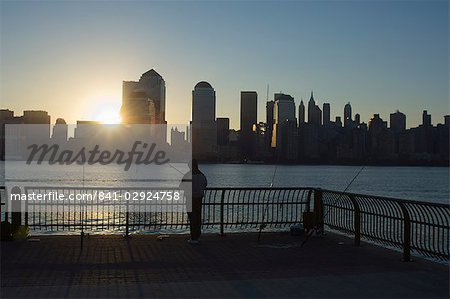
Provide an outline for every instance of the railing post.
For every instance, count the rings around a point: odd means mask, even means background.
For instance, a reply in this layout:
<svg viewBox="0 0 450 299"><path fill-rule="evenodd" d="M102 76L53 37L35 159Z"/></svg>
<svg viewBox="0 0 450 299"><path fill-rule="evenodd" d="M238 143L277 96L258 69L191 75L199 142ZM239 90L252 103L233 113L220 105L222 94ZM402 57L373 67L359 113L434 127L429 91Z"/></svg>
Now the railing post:
<svg viewBox="0 0 450 299"><path fill-rule="evenodd" d="M221 236L225 236L224 231L224 205L225 189L222 189L221 197L220 208L220 234Z"/></svg>
<svg viewBox="0 0 450 299"><path fill-rule="evenodd" d="M312 189L310 189L309 191L308 189L307 198L307 203L305 212L310 212L310 207L311 197Z"/></svg>
<svg viewBox="0 0 450 299"><path fill-rule="evenodd" d="M129 236L129 200L126 200L126 211L125 228L125 237L128 238Z"/></svg>
<svg viewBox="0 0 450 299"><path fill-rule="evenodd" d="M403 261L407 262L411 261L411 221L410 216L408 211L402 202L398 202L399 205L403 214L404 221L403 240Z"/></svg>
<svg viewBox="0 0 450 299"><path fill-rule="evenodd" d="M24 207L24 225L27 226L28 226L28 214L29 216L28 209L29 209L28 200L25 200ZM28 192L25 193L28 194Z"/></svg>
<svg viewBox="0 0 450 299"><path fill-rule="evenodd" d="M360 222L360 208L356 200L353 195L349 195L349 199L350 199L353 205L354 209L354 230L355 234L354 245L356 246L360 246L360 237L361 239L360 231L361 227Z"/></svg>
<svg viewBox="0 0 450 299"><path fill-rule="evenodd" d="M315 189L314 196L314 213L315 217L314 222L316 227L321 230L322 234L323 233L324 225L324 218L323 220L324 215L323 194L322 190L320 189Z"/></svg>
<svg viewBox="0 0 450 299"><path fill-rule="evenodd" d="M12 210L11 217L11 222L13 233L17 230L17 229L22 223L22 204L20 200L15 200L11 202L11 212ZM17 186L16 186L12 188L11 193L12 194L16 194L20 196L22 194L22 190Z"/></svg>

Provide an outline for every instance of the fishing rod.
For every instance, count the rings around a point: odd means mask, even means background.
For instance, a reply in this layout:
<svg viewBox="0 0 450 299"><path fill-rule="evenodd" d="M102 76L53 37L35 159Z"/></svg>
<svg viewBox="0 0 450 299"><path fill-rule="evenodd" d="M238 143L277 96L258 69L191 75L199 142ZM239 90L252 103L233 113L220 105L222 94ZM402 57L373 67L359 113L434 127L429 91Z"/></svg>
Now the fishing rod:
<svg viewBox="0 0 450 299"><path fill-rule="evenodd" d="M357 173L347 185L345 188L333 202L332 205L336 204L348 189L353 183L363 170L366 166L364 164L359 170ZM310 233L307 235L305 239L302 243L300 247L304 247L302 246L307 242L314 232L314 229L312 229ZM322 217L322 222L323 222L326 216L327 216L331 209L329 207L327 211Z"/></svg>
<svg viewBox="0 0 450 299"><path fill-rule="evenodd" d="M184 173L172 165L170 164L172 163L168 163L169 166L174 169L178 172L183 175L185 175L185 173Z"/></svg>
<svg viewBox="0 0 450 299"><path fill-rule="evenodd" d="M258 239L258 241L259 243L260 239L262 231L266 226L265 222L264 224L265 219L265 215L267 211L269 203L270 197L269 197L266 202L263 213L262 222L259 228ZM276 175L278 164L275 164L274 172L272 178L270 186L270 188L273 188L274 180Z"/></svg>

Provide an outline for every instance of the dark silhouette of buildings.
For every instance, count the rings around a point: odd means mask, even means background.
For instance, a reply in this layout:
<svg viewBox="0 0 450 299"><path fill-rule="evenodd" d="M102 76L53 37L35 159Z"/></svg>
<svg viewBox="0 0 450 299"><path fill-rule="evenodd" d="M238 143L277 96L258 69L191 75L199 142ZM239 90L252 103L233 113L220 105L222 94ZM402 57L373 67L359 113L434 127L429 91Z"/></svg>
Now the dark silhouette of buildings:
<svg viewBox="0 0 450 299"><path fill-rule="evenodd" d="M330 104L328 103L324 103L323 106L323 125L325 126L329 126L331 124L330 115Z"/></svg>
<svg viewBox="0 0 450 299"><path fill-rule="evenodd" d="M32 129L23 128L18 132L13 133L23 139L39 142L46 141L50 139L50 124L51 118L47 111L35 110L24 110L22 116L14 116L14 112L5 108L0 111L0 149L0 154L1 160L5 160L5 154L7 154L5 151L5 138L6 134L8 134L7 130L6 125L11 124L19 124L34 125ZM20 143L18 139L17 145ZM23 150L18 148L17 148L17 150Z"/></svg>
<svg viewBox="0 0 450 299"><path fill-rule="evenodd" d="M331 120L331 103L324 103L321 110L312 91L307 106L300 100L297 119L294 98L288 94L276 93L273 100L266 102L266 121L257 123L257 93L253 91L241 91L240 131L229 129L230 123L229 118L216 118L216 94L214 88L206 80L196 84L192 92L192 121L185 134L176 130L170 131L174 143L191 142L193 156L202 161L223 162L249 161L253 160L279 163L357 164L392 165L449 165L450 115L445 115L443 124L432 125L431 115L425 109L422 114L422 124L414 128L406 129L406 115L398 111L390 114L389 123L381 118L379 114L374 114L368 123L361 122L360 114L356 113L353 117L351 104L347 103L344 107L342 116L337 116ZM165 80L153 69L142 75L138 82L130 81L123 81L123 102L120 110L124 124L165 124ZM46 111L24 111L23 116L15 116L13 111L5 109L0 110L1 159L5 159L5 124L40 124L39 128L33 131L34 136L26 136L43 140L50 139L50 117ZM52 130L51 138L57 143L72 142L68 137L68 127L64 120L59 118ZM97 122L78 121L73 137L81 138L88 133L83 132L83 126L97 124ZM164 142L167 134L163 134Z"/></svg>
<svg viewBox="0 0 450 299"><path fill-rule="evenodd" d="M121 112L122 122L126 124L166 124L165 115L165 82L161 75L157 73L154 69L152 69L142 74L139 81L123 81L122 88L122 103Z"/></svg>
<svg viewBox="0 0 450 299"><path fill-rule="evenodd" d="M313 91L311 91L311 94L310 99L308 103L308 123L311 124L316 125L318 126L322 124L322 112L318 105L316 105L313 94Z"/></svg>
<svg viewBox="0 0 450 299"><path fill-rule="evenodd" d="M350 103L347 103L344 107L344 127L348 128L352 123L352 109Z"/></svg>
<svg viewBox="0 0 450 299"><path fill-rule="evenodd" d="M275 157L277 160L286 159L292 160L296 154L296 133L297 121L295 115L295 105L294 98L288 94L278 93L274 95L274 100L273 119L274 121L272 133L272 146L275 150Z"/></svg>
<svg viewBox="0 0 450 299"><path fill-rule="evenodd" d="M217 134L216 111L216 96L214 88L207 81L201 81L195 85L194 89L192 92L192 120L191 124L192 136L192 150L193 156L200 160L216 161L218 156L217 145Z"/></svg>
<svg viewBox="0 0 450 299"><path fill-rule="evenodd" d="M226 146L228 145L230 141L229 137L230 133L229 122L230 122L229 118L217 118L217 142L218 146Z"/></svg>
<svg viewBox="0 0 450 299"><path fill-rule="evenodd" d="M67 141L68 139L68 126L63 118L58 118L53 128L51 137L56 143L60 144Z"/></svg>
<svg viewBox="0 0 450 299"><path fill-rule="evenodd" d="M271 156L272 152L272 140L274 121L274 101L267 101L266 106L266 124L265 126L266 132L264 140L265 140L265 150L270 153L269 156Z"/></svg>
<svg viewBox="0 0 450 299"><path fill-rule="evenodd" d="M302 99L299 106L299 126L300 126L304 124L306 120L305 119L305 107Z"/></svg>
<svg viewBox="0 0 450 299"><path fill-rule="evenodd" d="M257 93L254 91L241 91L240 108L240 141L241 149L244 159L253 158L254 148L254 130L257 123Z"/></svg>

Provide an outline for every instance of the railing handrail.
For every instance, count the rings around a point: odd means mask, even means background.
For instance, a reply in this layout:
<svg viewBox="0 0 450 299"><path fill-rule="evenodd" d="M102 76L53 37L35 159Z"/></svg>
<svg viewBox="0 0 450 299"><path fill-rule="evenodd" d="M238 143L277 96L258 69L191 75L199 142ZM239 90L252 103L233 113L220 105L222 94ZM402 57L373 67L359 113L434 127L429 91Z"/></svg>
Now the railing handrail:
<svg viewBox="0 0 450 299"><path fill-rule="evenodd" d="M312 188L315 189L319 189L323 191L337 194L342 195L354 196L359 197L369 197L381 200L393 202L400 202L410 204L427 205L436 207L449 208L450 208L450 204L432 202L416 200L410 200L397 198L382 196L370 194L365 194L349 192L345 192L333 190L317 188Z"/></svg>
<svg viewBox="0 0 450 299"><path fill-rule="evenodd" d="M218 191L223 190L227 191L240 190L244 191L245 190L321 190L327 192L343 195L350 195L360 197L367 197L369 196L376 199L394 202L400 202L410 204L426 205L445 208L450 208L450 203L440 203L416 200L410 200L398 198L382 196L378 195L370 194L366 194L350 192L346 191L346 192L334 190L315 187L304 186L300 187L276 187L258 186L253 187L207 187L206 190L213 190ZM25 187L25 189L33 188L48 189L57 189L76 190L80 189L103 190L131 190L154 189L179 189L176 187L137 187L133 186L129 187L107 187L109 186L102 187L90 186L84 187L62 186L44 186L40 187ZM5 187L0 187L0 189L5 189Z"/></svg>

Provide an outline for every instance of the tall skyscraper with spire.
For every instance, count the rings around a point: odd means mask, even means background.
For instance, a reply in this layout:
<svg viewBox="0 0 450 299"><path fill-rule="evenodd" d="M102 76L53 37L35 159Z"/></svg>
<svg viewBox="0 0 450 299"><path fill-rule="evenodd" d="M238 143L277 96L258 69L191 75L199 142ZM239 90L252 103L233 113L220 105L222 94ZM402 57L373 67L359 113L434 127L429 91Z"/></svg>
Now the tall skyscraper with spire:
<svg viewBox="0 0 450 299"><path fill-rule="evenodd" d="M316 105L314 98L313 91L311 91L311 94L310 99L308 103L308 123L311 124L317 125L321 125L322 121L322 112L320 108Z"/></svg>
<svg viewBox="0 0 450 299"><path fill-rule="evenodd" d="M122 122L128 124L166 124L165 115L165 82L161 75L157 73L154 69L152 69L142 74L139 81L123 81L122 90L122 103L121 112Z"/></svg>
<svg viewBox="0 0 450 299"><path fill-rule="evenodd" d="M305 122L305 107L302 99L299 106L299 126L304 124Z"/></svg>
<svg viewBox="0 0 450 299"><path fill-rule="evenodd" d="M315 112L315 106L316 106L313 94L313 91L311 91L311 95L308 104L308 123L313 123Z"/></svg>

